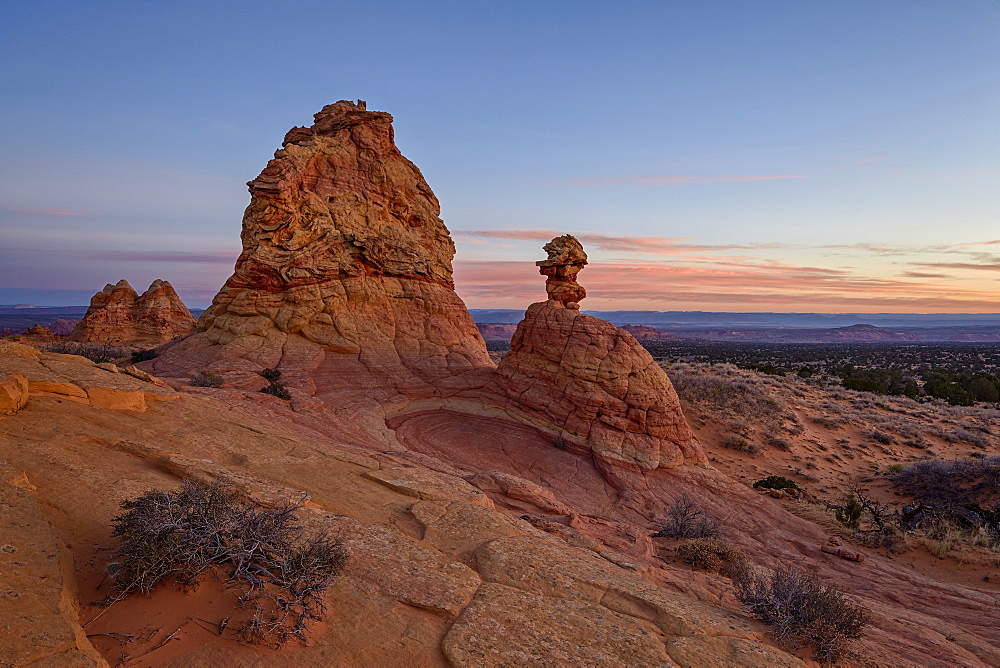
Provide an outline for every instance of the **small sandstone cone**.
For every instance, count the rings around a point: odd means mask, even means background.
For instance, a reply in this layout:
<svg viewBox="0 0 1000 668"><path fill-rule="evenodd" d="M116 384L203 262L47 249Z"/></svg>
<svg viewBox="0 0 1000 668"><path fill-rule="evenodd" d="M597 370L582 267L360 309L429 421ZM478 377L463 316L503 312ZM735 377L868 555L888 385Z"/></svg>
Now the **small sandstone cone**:
<svg viewBox="0 0 1000 668"><path fill-rule="evenodd" d="M109 284L92 298L88 311L69 336L70 340L88 343L120 345L137 344L150 345L164 343L189 334L195 330L195 320L170 284L160 279L155 280L141 297L125 279L114 285Z"/></svg>
<svg viewBox="0 0 1000 668"><path fill-rule="evenodd" d="M29 328L23 333L22 338L23 339L38 343L51 343L59 340L59 337L46 327L39 324L35 324Z"/></svg>
<svg viewBox="0 0 1000 668"><path fill-rule="evenodd" d="M550 258L538 263L541 273L547 277L546 288L550 300L530 305L513 338L510 351L497 367L497 384L509 401L508 411L533 425L562 434L566 439L589 447L599 468L611 484L620 490L646 488L645 474L659 467L669 468L686 464L707 465L707 458L684 418L677 395L664 371L632 335L601 319L579 313L579 301L587 294L575 279L587 260L581 244L571 235L563 235L545 246Z"/></svg>

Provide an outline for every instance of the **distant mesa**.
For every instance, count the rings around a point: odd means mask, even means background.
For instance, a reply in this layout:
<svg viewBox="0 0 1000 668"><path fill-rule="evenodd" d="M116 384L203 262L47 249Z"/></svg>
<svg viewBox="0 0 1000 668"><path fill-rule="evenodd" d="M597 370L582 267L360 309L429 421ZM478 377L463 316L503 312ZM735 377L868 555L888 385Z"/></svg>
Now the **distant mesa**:
<svg viewBox="0 0 1000 668"><path fill-rule="evenodd" d="M109 284L93 296L86 314L69 335L68 340L89 343L123 345L135 344L152 345L161 344L192 333L195 329L195 320L168 281L158 279L153 281L147 291L140 296L126 280L122 278L116 285Z"/></svg>
<svg viewBox="0 0 1000 668"><path fill-rule="evenodd" d="M881 328L871 324L856 324L854 325L837 328L833 331L853 332L866 331L876 331Z"/></svg>

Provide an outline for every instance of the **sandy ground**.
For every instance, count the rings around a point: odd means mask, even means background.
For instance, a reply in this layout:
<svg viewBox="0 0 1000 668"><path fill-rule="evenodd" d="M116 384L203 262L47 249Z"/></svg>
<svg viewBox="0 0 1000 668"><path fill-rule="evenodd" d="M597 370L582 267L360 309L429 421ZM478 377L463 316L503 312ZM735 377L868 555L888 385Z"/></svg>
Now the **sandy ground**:
<svg viewBox="0 0 1000 668"><path fill-rule="evenodd" d="M742 370L731 365L679 364L665 366L677 385L688 420L705 448L713 466L746 485L771 475L785 476L816 497L819 504L785 501L788 510L848 539L859 540L837 522L830 506L844 503L851 485L858 485L879 499L897 506L905 501L890 487L890 468L932 458L949 460L984 454L1000 454L1000 411L985 405L966 407L858 392L793 376L780 377ZM882 554L934 579L1000 592L1000 550L956 544L951 547L910 533L895 550L879 549ZM756 450L744 453L735 447Z"/></svg>

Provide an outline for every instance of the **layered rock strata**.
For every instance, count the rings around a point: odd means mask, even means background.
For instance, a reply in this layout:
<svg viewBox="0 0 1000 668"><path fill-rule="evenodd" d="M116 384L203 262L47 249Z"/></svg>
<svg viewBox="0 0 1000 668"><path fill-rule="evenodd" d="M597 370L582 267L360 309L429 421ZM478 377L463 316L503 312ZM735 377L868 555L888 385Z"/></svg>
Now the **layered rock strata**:
<svg viewBox="0 0 1000 668"><path fill-rule="evenodd" d="M156 370L174 368L193 357L205 365L237 357L258 365L304 368L320 394L333 376L362 375L365 369L383 376L381 382L414 387L476 367L493 366L469 313L454 290L452 276L453 243L440 216L440 205L421 173L395 146L391 114L366 110L364 104L341 101L321 109L311 127L294 127L262 173L248 184L252 198L243 218L242 250L233 273L198 322L199 333L155 363Z"/></svg>
<svg viewBox="0 0 1000 668"><path fill-rule="evenodd" d="M559 434L570 444L589 449L605 477L618 489L645 489L644 474L661 467L669 468L685 464L706 465L706 457L685 419L677 396L666 374L632 335L599 318L581 314L578 301L587 293L576 282L576 276L587 259L577 239L565 235L544 246L550 258L538 263L541 273L547 276L546 288L550 299L530 305L512 340L510 352L500 361L497 371L498 386L510 401L509 410L517 417L536 427Z"/></svg>
<svg viewBox="0 0 1000 668"><path fill-rule="evenodd" d="M154 280L145 293L140 296L126 280L122 279L115 285L107 284L104 289L93 296L86 315L75 327L68 339L87 343L124 345L132 344L153 345L160 344L193 333L196 322L169 282L160 279Z"/></svg>

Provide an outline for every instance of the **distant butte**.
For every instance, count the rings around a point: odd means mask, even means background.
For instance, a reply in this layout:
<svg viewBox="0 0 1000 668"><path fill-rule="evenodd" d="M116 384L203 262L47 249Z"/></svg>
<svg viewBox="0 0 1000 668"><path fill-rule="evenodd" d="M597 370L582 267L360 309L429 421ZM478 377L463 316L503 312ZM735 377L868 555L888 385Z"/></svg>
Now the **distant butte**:
<svg viewBox="0 0 1000 668"><path fill-rule="evenodd" d="M170 284L160 279L154 280L145 293L140 296L126 280L122 279L115 285L109 284L93 296L86 314L70 333L69 340L88 343L125 345L130 344L158 345L192 333L195 327L195 320Z"/></svg>

